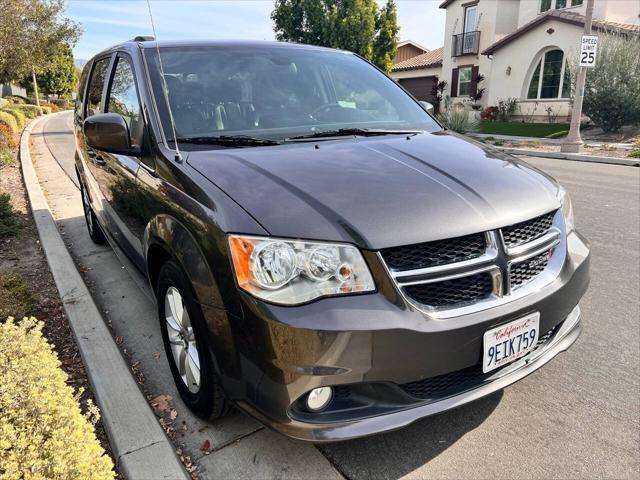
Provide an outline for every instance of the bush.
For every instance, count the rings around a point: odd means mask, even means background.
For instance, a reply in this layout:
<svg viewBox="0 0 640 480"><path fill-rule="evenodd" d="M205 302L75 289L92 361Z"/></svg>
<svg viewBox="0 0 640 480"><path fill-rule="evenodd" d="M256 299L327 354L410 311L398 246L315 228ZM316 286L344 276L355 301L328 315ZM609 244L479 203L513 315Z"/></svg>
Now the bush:
<svg viewBox="0 0 640 480"><path fill-rule="evenodd" d="M15 133L10 129L7 125L0 123L0 149L6 149L13 150L17 148L17 141Z"/></svg>
<svg viewBox="0 0 640 480"><path fill-rule="evenodd" d="M20 96L14 95L10 96L3 97L11 103L16 104L26 104L27 102L26 98Z"/></svg>
<svg viewBox="0 0 640 480"><path fill-rule="evenodd" d="M459 133L465 133L477 130L479 125L477 121L470 120L468 111L461 105L453 105L437 115L439 121L448 128Z"/></svg>
<svg viewBox="0 0 640 480"><path fill-rule="evenodd" d="M0 112L0 125L6 125L12 132L14 134L18 133L19 131L17 123L15 119L11 114L1 111Z"/></svg>
<svg viewBox="0 0 640 480"><path fill-rule="evenodd" d="M10 200L11 198L8 193L0 193L0 239L13 235L17 232L18 226L18 220L16 212L14 211Z"/></svg>
<svg viewBox="0 0 640 480"><path fill-rule="evenodd" d="M0 147L0 167L2 166L6 166L13 165L15 162L15 158L13 154L10 150L6 149Z"/></svg>
<svg viewBox="0 0 640 480"><path fill-rule="evenodd" d="M498 113L498 108L494 106L491 106L484 108L480 114L480 118L483 120L495 121L497 119Z"/></svg>
<svg viewBox="0 0 640 480"><path fill-rule="evenodd" d="M19 131L23 129L25 125L26 119L26 117L23 112L20 111L12 108L3 108L0 112L4 112L8 113L14 117L16 121L18 128Z"/></svg>
<svg viewBox="0 0 640 480"><path fill-rule="evenodd" d="M42 105L40 107L44 115L52 113L52 109L50 107L46 106Z"/></svg>
<svg viewBox="0 0 640 480"><path fill-rule="evenodd" d="M33 309L34 301L33 297L25 281L20 275L13 273L0 274L0 318L4 319L10 316L25 316Z"/></svg>
<svg viewBox="0 0 640 480"><path fill-rule="evenodd" d="M48 102L41 104L41 107L44 109L46 107L50 109L50 112L48 113L54 112L58 112L59 110L58 106L56 104L49 102Z"/></svg>
<svg viewBox="0 0 640 480"><path fill-rule="evenodd" d="M517 98L511 98L498 100L497 112L497 116L500 121L505 122L509 122L516 110L518 105L518 101Z"/></svg>
<svg viewBox="0 0 640 480"><path fill-rule="evenodd" d="M26 117L31 119L39 116L43 114L42 109L34 105L14 105L14 109L16 109L24 113Z"/></svg>
<svg viewBox="0 0 640 480"><path fill-rule="evenodd" d="M59 98L51 101L51 103L54 103L58 108L63 110L67 109L72 108L73 104L70 100L63 98Z"/></svg>
<svg viewBox="0 0 640 480"><path fill-rule="evenodd" d="M596 125L606 132L616 132L624 125L640 123L640 58L637 47L638 42L637 38L614 34L602 34L600 38L598 48L596 66L587 72L583 105L583 112L591 118Z"/></svg>
<svg viewBox="0 0 640 480"><path fill-rule="evenodd" d="M68 377L60 367L60 362L52 347L42 335L42 323L33 318L24 320L17 324L10 318L0 326L0 409L3 413L0 417L0 470L5 478L46 479L114 479L113 463L100 445L96 437L93 425L98 417L97 409L93 405L86 416L80 410L78 398L67 383Z"/></svg>

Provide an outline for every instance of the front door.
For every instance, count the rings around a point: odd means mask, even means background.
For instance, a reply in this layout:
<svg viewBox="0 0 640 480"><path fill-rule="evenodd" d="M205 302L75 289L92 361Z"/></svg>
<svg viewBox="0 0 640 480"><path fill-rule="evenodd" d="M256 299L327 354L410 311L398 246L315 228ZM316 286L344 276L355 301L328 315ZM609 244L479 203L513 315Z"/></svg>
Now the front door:
<svg viewBox="0 0 640 480"><path fill-rule="evenodd" d="M99 152L103 160L104 178L100 185L107 207L116 241L125 252L139 267L143 267L142 241L145 225L145 203L141 197L136 178L140 165L140 159L132 156ZM129 128L129 132L131 145L142 146L144 139L144 123L131 59L126 53L118 53L114 61L113 71L106 95L105 112L121 114Z"/></svg>

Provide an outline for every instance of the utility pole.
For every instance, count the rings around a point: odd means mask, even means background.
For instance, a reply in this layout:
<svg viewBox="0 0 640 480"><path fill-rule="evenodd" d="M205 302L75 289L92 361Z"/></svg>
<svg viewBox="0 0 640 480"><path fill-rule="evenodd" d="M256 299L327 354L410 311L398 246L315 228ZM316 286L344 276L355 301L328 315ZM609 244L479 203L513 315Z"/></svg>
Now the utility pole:
<svg viewBox="0 0 640 480"><path fill-rule="evenodd" d="M567 153L578 153L582 144L583 144L580 133L580 127L584 94L585 81L586 79L587 67L581 66L579 69L576 86L569 134L561 147L561 151ZM587 0L586 15L584 29L584 35L590 35L592 27L592 20L594 5L594 0Z"/></svg>

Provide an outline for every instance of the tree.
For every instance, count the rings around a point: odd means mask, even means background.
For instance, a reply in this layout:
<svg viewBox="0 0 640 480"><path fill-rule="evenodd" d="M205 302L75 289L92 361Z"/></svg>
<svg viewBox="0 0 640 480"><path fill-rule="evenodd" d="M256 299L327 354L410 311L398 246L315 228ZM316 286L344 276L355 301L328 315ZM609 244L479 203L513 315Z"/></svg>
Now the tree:
<svg viewBox="0 0 640 480"><path fill-rule="evenodd" d="M62 95L69 95L74 89L78 79L78 73L74 63L73 53L71 47L67 44L62 44L52 58L50 64L37 78L37 84L40 91L45 94ZM21 82L28 91L32 90L31 79L27 78Z"/></svg>
<svg viewBox="0 0 640 480"><path fill-rule="evenodd" d="M399 28L397 24L397 12L394 0L388 0L386 5L380 9L375 0L276 0L274 9L271 15L277 40L316 45L352 51L371 61L387 72L391 70L393 59L397 51Z"/></svg>
<svg viewBox="0 0 640 480"><path fill-rule="evenodd" d="M64 10L64 0L3 0L0 18L0 82L8 82L20 80L31 73L36 88L35 76L50 67L57 51L63 43L70 45L75 44L81 32L80 26L63 16Z"/></svg>

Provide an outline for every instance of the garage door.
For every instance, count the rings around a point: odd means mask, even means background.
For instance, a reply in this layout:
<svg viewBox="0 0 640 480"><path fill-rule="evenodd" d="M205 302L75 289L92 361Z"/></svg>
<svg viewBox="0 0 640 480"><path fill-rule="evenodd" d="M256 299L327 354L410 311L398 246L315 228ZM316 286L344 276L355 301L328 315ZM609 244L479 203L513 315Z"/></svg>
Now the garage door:
<svg viewBox="0 0 640 480"><path fill-rule="evenodd" d="M437 80L437 77L433 76L429 76L425 77L401 79L398 82L415 97L419 100L430 101L433 99L432 90L433 86Z"/></svg>

